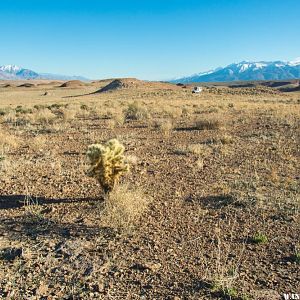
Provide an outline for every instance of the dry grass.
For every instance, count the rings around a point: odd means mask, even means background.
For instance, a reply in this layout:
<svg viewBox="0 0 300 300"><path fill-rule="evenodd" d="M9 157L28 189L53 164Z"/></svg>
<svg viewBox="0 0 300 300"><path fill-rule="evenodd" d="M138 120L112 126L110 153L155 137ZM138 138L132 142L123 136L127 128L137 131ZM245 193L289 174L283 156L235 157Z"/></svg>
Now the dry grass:
<svg viewBox="0 0 300 300"><path fill-rule="evenodd" d="M199 130L215 130L220 129L220 128L222 125L221 119L219 117L213 116L209 116L211 117L207 117L197 120L195 123L195 128Z"/></svg>
<svg viewBox="0 0 300 300"><path fill-rule="evenodd" d="M210 146L203 144L192 144L187 146L187 152L190 153L194 154L198 156L204 157L209 155L210 153L211 155L212 150Z"/></svg>
<svg viewBox="0 0 300 300"><path fill-rule="evenodd" d="M80 107L79 109L73 108L64 108L66 109L62 110L62 115L64 123L65 122L69 122L75 119L75 118L77 114L79 110L80 112Z"/></svg>
<svg viewBox="0 0 300 300"><path fill-rule="evenodd" d="M126 230L131 228L135 226L141 216L146 210L150 202L150 198L144 194L143 190L137 189L130 189L128 185L119 185L110 193L105 205L104 209L102 213L101 220L104 226L120 229Z"/></svg>
<svg viewBox="0 0 300 300"><path fill-rule="evenodd" d="M36 111L33 115L33 121L36 123L44 125L53 124L56 118L56 116L51 110L47 109L43 109Z"/></svg>
<svg viewBox="0 0 300 300"><path fill-rule="evenodd" d="M29 143L30 148L32 149L36 152L42 152L44 150L46 143L46 138L42 136L37 136L33 138Z"/></svg>
<svg viewBox="0 0 300 300"><path fill-rule="evenodd" d="M139 160L137 156L133 155L129 155L125 157L125 161L130 165L137 165Z"/></svg>
<svg viewBox="0 0 300 300"><path fill-rule="evenodd" d="M123 112L118 110L117 110L113 112L112 115L112 120L114 120L116 124L116 125L121 126L124 124L125 120L125 116Z"/></svg>
<svg viewBox="0 0 300 300"><path fill-rule="evenodd" d="M139 102L135 101L134 102L129 104L127 108L124 112L125 114L125 118L128 120L142 120L149 119L150 115L146 107Z"/></svg>
<svg viewBox="0 0 300 300"><path fill-rule="evenodd" d="M204 158L211 154L212 153L212 149L209 145L203 144L189 144L191 145L179 147L174 150L174 153L178 155L184 155L193 154L199 157L200 158ZM201 164L201 159L199 162L200 166Z"/></svg>
<svg viewBox="0 0 300 300"><path fill-rule="evenodd" d="M12 148L17 148L19 144L19 139L14 136L6 132L2 129L0 127L0 149L3 151L7 152Z"/></svg>
<svg viewBox="0 0 300 300"><path fill-rule="evenodd" d="M3 116L3 121L7 123L15 123L17 119L16 112L13 110L10 111L6 114Z"/></svg>
<svg viewBox="0 0 300 300"><path fill-rule="evenodd" d="M222 134L220 137L219 135L218 141L219 141L223 144L232 144L234 141L234 137L231 135L227 133Z"/></svg>
<svg viewBox="0 0 300 300"><path fill-rule="evenodd" d="M173 128L173 124L171 120L169 119L159 119L161 120L156 120L154 123L154 127L158 130L162 132L165 135L170 135L171 132Z"/></svg>

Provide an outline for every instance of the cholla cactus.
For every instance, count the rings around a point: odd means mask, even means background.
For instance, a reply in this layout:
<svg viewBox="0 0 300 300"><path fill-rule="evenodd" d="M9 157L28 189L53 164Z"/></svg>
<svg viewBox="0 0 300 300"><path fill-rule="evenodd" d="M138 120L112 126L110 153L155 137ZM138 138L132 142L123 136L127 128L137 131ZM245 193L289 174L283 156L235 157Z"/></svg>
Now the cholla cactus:
<svg viewBox="0 0 300 300"><path fill-rule="evenodd" d="M101 144L93 144L88 147L87 155L90 161L91 166L88 170L87 175L93 177L97 179L104 190L105 194L111 191L121 176L126 173L129 169L129 165L125 162L125 158L123 154L125 149L123 145L116 139L111 139L103 145Z"/></svg>

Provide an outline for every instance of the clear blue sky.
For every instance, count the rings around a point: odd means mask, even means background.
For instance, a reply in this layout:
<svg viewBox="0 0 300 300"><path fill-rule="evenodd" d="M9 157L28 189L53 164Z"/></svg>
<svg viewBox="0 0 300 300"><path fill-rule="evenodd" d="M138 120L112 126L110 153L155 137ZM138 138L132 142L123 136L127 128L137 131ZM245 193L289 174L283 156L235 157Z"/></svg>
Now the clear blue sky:
<svg viewBox="0 0 300 300"><path fill-rule="evenodd" d="M300 0L164 0L124 0L120 1L98 0L0 0L0 26L1 30L0 57L0 64L17 64L38 71L74 75L81 75L91 78L134 77L145 79L166 79L198 72L244 60L291 60L300 56Z"/></svg>

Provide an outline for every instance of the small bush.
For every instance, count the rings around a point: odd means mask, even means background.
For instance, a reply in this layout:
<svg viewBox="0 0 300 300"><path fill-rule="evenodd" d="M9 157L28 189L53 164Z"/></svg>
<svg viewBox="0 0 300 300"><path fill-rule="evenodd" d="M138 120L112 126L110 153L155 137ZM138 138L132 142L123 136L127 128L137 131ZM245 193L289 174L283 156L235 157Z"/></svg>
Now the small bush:
<svg viewBox="0 0 300 300"><path fill-rule="evenodd" d="M155 121L154 126L157 130L161 131L164 135L169 135L173 128L173 125L171 120L167 119L161 119L163 120L159 120Z"/></svg>
<svg viewBox="0 0 300 300"><path fill-rule="evenodd" d="M63 121L67 122L72 120L75 119L77 112L77 110L75 109L71 109L65 108L67 109L63 109L62 112Z"/></svg>
<svg viewBox="0 0 300 300"><path fill-rule="evenodd" d="M5 109L0 109L0 116L4 116L7 112L7 110Z"/></svg>
<svg viewBox="0 0 300 300"><path fill-rule="evenodd" d="M198 119L195 123L195 129L202 130L216 130L220 128L221 127L221 123L219 119L215 117L209 117L211 118L206 118L199 120Z"/></svg>
<svg viewBox="0 0 300 300"><path fill-rule="evenodd" d="M262 233L258 233L254 234L254 235L251 240L252 240L253 243L258 244L263 244L268 242L267 236Z"/></svg>
<svg viewBox="0 0 300 300"><path fill-rule="evenodd" d="M46 143L46 139L42 136L37 136L33 138L30 142L30 148L34 150L36 152L42 152L45 147Z"/></svg>
<svg viewBox="0 0 300 300"><path fill-rule="evenodd" d="M104 209L102 213L101 220L104 226L120 229L129 229L133 227L140 217L146 210L150 201L150 198L146 196L140 189L131 189L126 185L120 185L115 188L109 195L108 199L105 203Z"/></svg>
<svg viewBox="0 0 300 300"><path fill-rule="evenodd" d="M125 115L125 118L131 120L139 120L148 119L149 117L149 113L146 108L136 101L128 105L127 109L124 111Z"/></svg>
<svg viewBox="0 0 300 300"><path fill-rule="evenodd" d="M8 112L8 113L3 116L3 118L4 122L9 123L15 123L17 119L16 112L13 110L9 111Z"/></svg>
<svg viewBox="0 0 300 300"><path fill-rule="evenodd" d="M43 125L52 124L56 118L56 116L55 114L50 111L52 110L46 109L42 109L33 114L33 117L34 121L38 123Z"/></svg>
<svg viewBox="0 0 300 300"><path fill-rule="evenodd" d="M9 151L9 149L13 148L17 148L19 144L19 143L18 139L14 136L10 134L0 130L0 150L5 151Z"/></svg>
<svg viewBox="0 0 300 300"><path fill-rule="evenodd" d="M204 157L210 154L211 154L212 150L208 145L198 144L192 144L187 147L187 152L200 156Z"/></svg>
<svg viewBox="0 0 300 300"><path fill-rule="evenodd" d="M47 106L45 105L37 104L33 106L35 108L33 109L39 110L47 108Z"/></svg>
<svg viewBox="0 0 300 300"><path fill-rule="evenodd" d="M223 144L225 145L226 144L232 144L234 142L234 138L230 135L226 133L223 134L223 135L219 137L219 141Z"/></svg>
<svg viewBox="0 0 300 300"><path fill-rule="evenodd" d="M28 108L25 108L19 105L19 107L18 105L15 109L16 113L23 114L31 113L33 112L32 109Z"/></svg>
<svg viewBox="0 0 300 300"><path fill-rule="evenodd" d="M295 253L292 257L293 261L297 263L298 264L300 264L300 252L299 251L295 251Z"/></svg>
<svg viewBox="0 0 300 300"><path fill-rule="evenodd" d="M174 150L174 153L178 155L187 155L190 153L198 156L203 158L211 154L212 153L212 149L211 147L207 145L197 144L190 144L192 145L184 146L183 146Z"/></svg>
<svg viewBox="0 0 300 300"><path fill-rule="evenodd" d="M212 286L211 287L212 292L217 293L223 294L226 298L228 297L230 299L234 299L238 297L238 292L236 288L232 287L223 286L221 282L213 282Z"/></svg>
<svg viewBox="0 0 300 300"><path fill-rule="evenodd" d="M111 192L115 185L118 181L120 177L126 173L129 169L129 165L125 162L125 158L124 153L125 149L123 145L119 141L115 139L111 139L103 145L101 144L93 144L88 147L87 156L89 158L91 166L87 173L88 176L96 178L102 187L105 193Z"/></svg>
<svg viewBox="0 0 300 300"><path fill-rule="evenodd" d="M125 117L123 112L117 111L119 112L115 112L112 114L112 118L116 123L116 124L120 126L124 124L125 120Z"/></svg>

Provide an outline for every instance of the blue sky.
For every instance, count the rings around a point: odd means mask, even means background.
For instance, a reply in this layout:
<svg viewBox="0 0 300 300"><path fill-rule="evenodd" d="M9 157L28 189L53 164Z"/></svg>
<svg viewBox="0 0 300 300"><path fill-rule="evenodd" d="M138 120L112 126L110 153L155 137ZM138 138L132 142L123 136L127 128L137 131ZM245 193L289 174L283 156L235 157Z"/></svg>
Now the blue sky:
<svg viewBox="0 0 300 300"><path fill-rule="evenodd" d="M300 40L299 36L300 20L300 0L200 0L196 1L192 0L130 0L126 1L90 0L0 0L0 25L1 31L0 64L17 64L36 71L85 76L89 78L136 77L142 79L167 79L182 75L187 75L244 60L291 60L300 56Z"/></svg>

